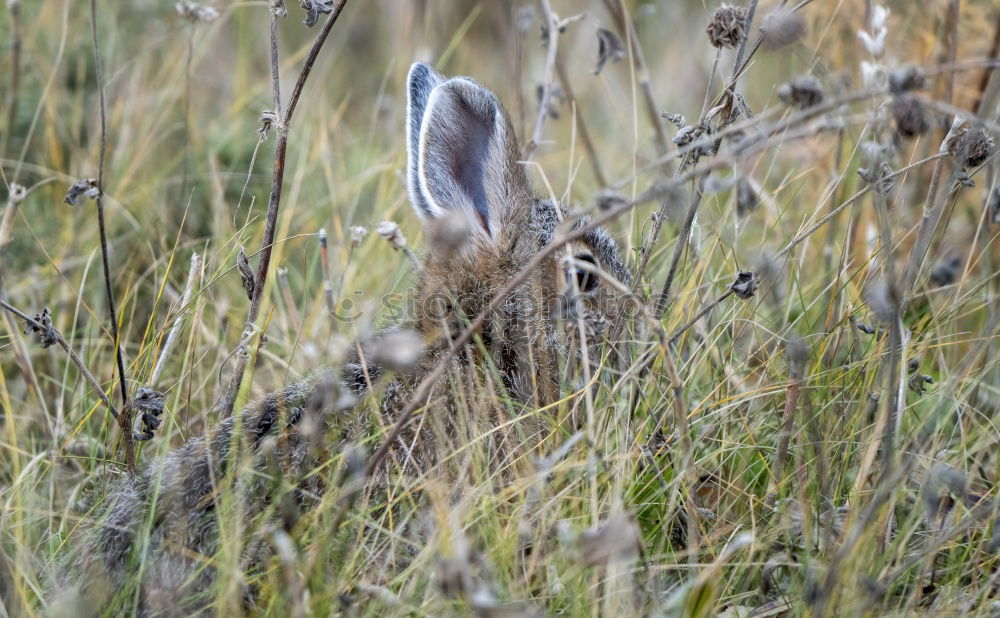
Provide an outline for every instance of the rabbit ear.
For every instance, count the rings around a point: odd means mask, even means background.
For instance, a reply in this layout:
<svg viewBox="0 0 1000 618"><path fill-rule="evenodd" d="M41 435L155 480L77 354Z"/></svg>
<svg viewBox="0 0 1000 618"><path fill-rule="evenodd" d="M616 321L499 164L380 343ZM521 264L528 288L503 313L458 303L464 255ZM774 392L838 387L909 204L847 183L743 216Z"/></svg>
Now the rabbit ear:
<svg viewBox="0 0 1000 618"><path fill-rule="evenodd" d="M425 63L414 63L410 69L407 80L407 121L406 125L407 145L407 182L409 195L417 214L422 218L440 216L441 212L430 211L431 206L423 195L419 180L419 148L421 127L430 94L434 87L446 80Z"/></svg>
<svg viewBox="0 0 1000 618"><path fill-rule="evenodd" d="M429 97L421 127L419 142L418 180L427 211L432 216L439 216L447 211L463 211L475 225L474 229L494 241L503 230L512 226L518 207L530 201L530 188L522 165L518 162L519 152L510 121L494 94L468 78L453 78L435 87Z"/></svg>

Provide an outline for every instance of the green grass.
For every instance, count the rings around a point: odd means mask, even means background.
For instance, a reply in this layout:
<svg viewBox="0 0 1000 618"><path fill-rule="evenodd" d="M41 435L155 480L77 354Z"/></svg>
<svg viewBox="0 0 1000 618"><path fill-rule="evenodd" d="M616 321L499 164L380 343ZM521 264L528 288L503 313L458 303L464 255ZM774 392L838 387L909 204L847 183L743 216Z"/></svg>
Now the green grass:
<svg viewBox="0 0 1000 618"><path fill-rule="evenodd" d="M582 392L567 382L559 404L543 411L502 404L508 420L449 456L447 465L363 495L336 531L337 495L331 491L286 531L292 552L255 573L240 573L239 552L255 537L279 543L266 526L280 514L280 500L245 521L233 491L225 494L221 551L204 559L221 570L211 611L222 616L242 611L241 584L258 585L258 612L267 615L462 615L472 612L473 595L444 592L454 570L488 586L499 601L553 615L750 615L751 608L771 608L792 615L994 615L997 596L994 496L1000 467L996 454L1000 375L996 362L998 227L983 216L984 202L998 180L994 156L949 203L905 320L907 357L935 381L922 393L905 390L894 457L907 471L884 496L880 442L891 396L884 376L890 338L863 334L855 323L877 324L864 292L884 268L873 198L866 195L781 259L767 258L865 185L858 175L863 141L892 139L892 123L879 95L826 115L843 126L782 143L714 172L694 230L700 248L686 253L661 327L670 334L726 289L740 268L761 273L761 289L751 300L730 297L684 334L675 356L680 385L672 384L665 356L647 329L626 332L632 354L654 350L651 372L640 379L603 359L593 396L593 423L574 427L569 420L588 417ZM138 454L147 463L217 422L213 405L228 381L248 306L234 263L240 246L259 248L272 172L274 134L257 146L256 118L271 105L265 4L224 1L215 22L190 24L175 16L173 2L98 2L109 128L106 186L112 268L130 388L148 382L170 327L181 322L180 337L156 387L166 393L164 424ZM373 233L352 248L349 228L396 220L417 249L424 244L405 192L404 79L410 61L426 59L447 75L471 75L499 93L523 138L531 135L545 60L536 17L523 42L524 75L516 82L514 8L500 2L352 0L319 57L290 130L284 189L263 312L267 338L254 366L250 396L336 363L361 334L392 323L396 300L412 283L406 258ZM77 177L96 177L100 133L88 3L57 0L20 6L21 68L15 124L6 126L10 56L4 52L1 180L33 188L19 208L4 257L2 298L32 315L44 308L110 395L118 394L104 295L94 203L63 204L64 192ZM50 580L101 504L102 491L125 469L116 424L59 346L43 349L12 318L0 324L0 615L73 615L74 607ZM592 211L599 191L573 120L575 113L591 131L604 172L630 198L661 178L659 171L640 172L657 154L638 80L626 58L594 77L598 25L615 29L603 1L551 0L560 17L587 10L558 40L578 103L547 122L530 174L571 206ZM772 121L788 117L775 93L778 85L804 72L818 76L832 98L861 88L863 0L807 5L808 35L784 51L757 54L739 88L753 112ZM703 34L714 3L626 2L635 19L659 109L699 118L715 53ZM887 58L934 67L948 50L946 2L912 3L891 1ZM906 174L890 215L895 262L905 264L919 225L933 163ZM312 473L336 484L345 436L374 451L388 427L374 396L325 437L331 459ZM962 2L957 59L971 62L987 55L998 13L992 1ZM984 502L956 505L944 526L927 519L935 463L957 468ZM792 377L783 342L800 335L809 345L782 477L774 476L776 451ZM547 429L534 454L554 458L546 475L527 457L498 468L490 435L515 436L538 417ZM286 100L312 38L294 1L281 24L282 90ZM642 204L610 225L634 268L658 205ZM666 221L639 289L648 301L660 290L677 240L678 220ZM318 231L329 231L333 293L344 314L360 308L359 320L331 320L326 312ZM945 131L936 126L927 136L901 144L890 161L895 170L937 151ZM743 174L762 187L760 207L741 221L727 177ZM978 98L983 69L955 71L953 105L968 110ZM950 254L962 257L961 271L945 286L928 284L927 271ZM187 307L180 304L192 251L205 259L198 287ZM138 597L137 580L119 592L112 613L128 614ZM630 555L596 566L585 559L595 544ZM927 98L945 101L948 72L931 75ZM688 417L691 457L677 431L676 396ZM642 551L631 555L625 520L638 523ZM288 494L292 482L278 475L270 495ZM289 308L274 275L287 268ZM0 9L0 30L10 42L11 13ZM982 114L996 136L996 100ZM697 534L679 523L697 506ZM734 55L726 50L718 67L728 79ZM235 478L254 473L248 455ZM823 514L846 506L835 526ZM479 608L479 616L519 615ZM591 540L602 529L612 541Z"/></svg>

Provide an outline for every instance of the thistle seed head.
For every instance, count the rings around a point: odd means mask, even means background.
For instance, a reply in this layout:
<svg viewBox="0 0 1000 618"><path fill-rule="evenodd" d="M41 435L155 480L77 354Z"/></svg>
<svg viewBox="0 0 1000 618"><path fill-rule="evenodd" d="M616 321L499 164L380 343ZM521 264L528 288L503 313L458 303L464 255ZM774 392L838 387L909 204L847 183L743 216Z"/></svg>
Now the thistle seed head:
<svg viewBox="0 0 1000 618"><path fill-rule="evenodd" d="M813 76L806 75L798 77L780 86L777 92L778 97L787 105L801 109L806 109L821 104L824 99L824 91L819 81Z"/></svg>
<svg viewBox="0 0 1000 618"><path fill-rule="evenodd" d="M746 13L745 9L727 4L722 4L717 8L709 22L706 31L710 43L717 48L727 47L732 48L737 46L744 38L745 30Z"/></svg>
<svg viewBox="0 0 1000 618"><path fill-rule="evenodd" d="M762 44L765 50L774 51L792 45L804 36L807 28L805 20L799 12L785 8L776 10L765 16L761 26Z"/></svg>
<svg viewBox="0 0 1000 618"><path fill-rule="evenodd" d="M892 111L897 130L902 137L909 139L924 134L931 129L926 106L920 98L907 94L895 98L893 102Z"/></svg>

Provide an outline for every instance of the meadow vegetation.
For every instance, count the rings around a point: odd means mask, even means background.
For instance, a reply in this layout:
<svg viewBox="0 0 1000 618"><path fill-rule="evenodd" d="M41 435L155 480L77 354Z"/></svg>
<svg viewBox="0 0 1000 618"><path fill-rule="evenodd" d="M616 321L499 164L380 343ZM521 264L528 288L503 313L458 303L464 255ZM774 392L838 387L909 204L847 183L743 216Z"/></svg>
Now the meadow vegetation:
<svg viewBox="0 0 1000 618"><path fill-rule="evenodd" d="M603 222L618 240L631 275L627 318L583 373L565 372L556 404L540 408L500 398L505 419L421 475L364 474L397 420L369 395L315 437L328 456L305 476L327 488L308 511L287 508L297 479L279 479L273 500L242 519L237 492L219 492L219 511L235 513L215 555L197 557L219 574L205 612L218 615L613 616L1000 615L1000 430L1000 173L1000 8L994 0L746 0L723 6L706 0L217 0L213 2L9 0L0 12L2 38L0 282L0 616L79 615L87 595L59 576L75 544L101 511L108 487L267 393L345 361L359 340L410 312L412 268L428 244L406 191L406 74L414 60L480 81L504 100L524 149L524 164L538 192ZM494 432L514 440L525 422L543 424L537 442L513 462L492 449ZM139 605L138 588L126 585L103 614L130 615ZM248 571L239 558L253 543L272 547L272 559ZM227 473L236 480L258 473L250 453ZM456 422L479 423L470 408ZM137 552L129 568L149 569Z"/></svg>

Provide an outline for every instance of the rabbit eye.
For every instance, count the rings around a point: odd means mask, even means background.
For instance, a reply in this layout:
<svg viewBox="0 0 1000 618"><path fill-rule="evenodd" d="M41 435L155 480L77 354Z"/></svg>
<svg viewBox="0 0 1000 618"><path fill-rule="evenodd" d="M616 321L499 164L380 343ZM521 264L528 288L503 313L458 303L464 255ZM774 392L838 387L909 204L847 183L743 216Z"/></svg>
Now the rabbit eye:
<svg viewBox="0 0 1000 618"><path fill-rule="evenodd" d="M571 275L576 277L577 288L582 292L589 292L594 290L599 285L599 277L595 274L583 269L571 268ZM585 262L591 265L596 269L598 266L596 259L589 253L581 253L574 256L574 259L581 262Z"/></svg>

